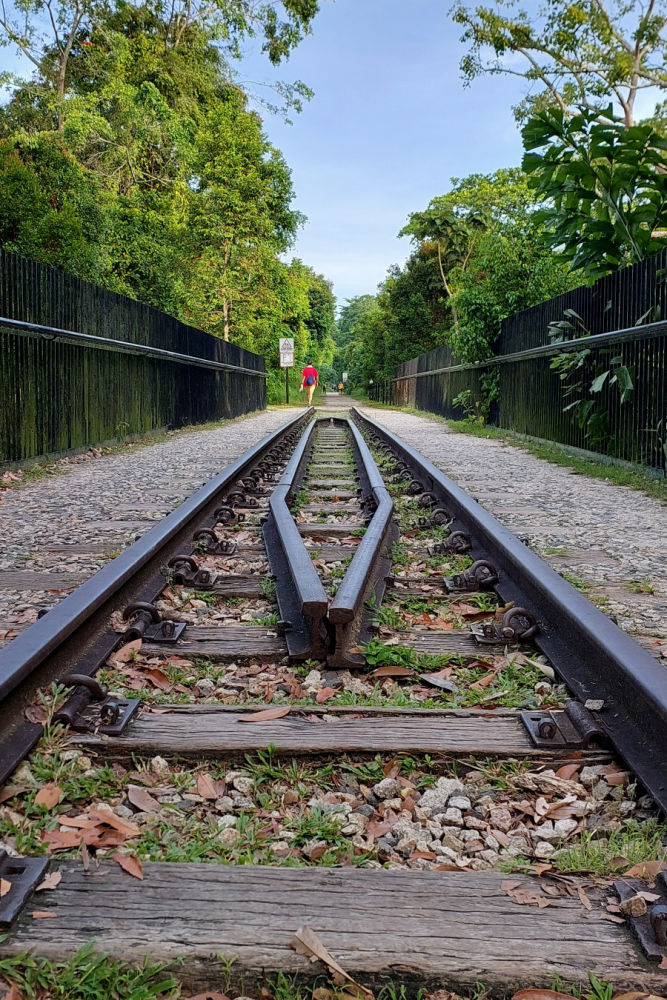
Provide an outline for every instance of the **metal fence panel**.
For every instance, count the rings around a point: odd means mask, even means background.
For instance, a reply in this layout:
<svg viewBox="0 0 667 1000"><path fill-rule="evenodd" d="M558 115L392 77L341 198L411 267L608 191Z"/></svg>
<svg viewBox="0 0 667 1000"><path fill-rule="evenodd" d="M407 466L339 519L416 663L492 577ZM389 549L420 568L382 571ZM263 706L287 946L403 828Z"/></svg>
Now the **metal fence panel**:
<svg viewBox="0 0 667 1000"><path fill-rule="evenodd" d="M58 270L0 249L0 317L81 333L108 341L96 345L54 337L43 331L16 328L0 322L0 462L14 462L42 455L66 452L111 439L163 427L175 427L233 416L266 407L265 359L187 325L159 311ZM152 356L146 352L156 348L211 363L246 370L241 372ZM137 346L137 354L113 346L109 340Z"/></svg>
<svg viewBox="0 0 667 1000"><path fill-rule="evenodd" d="M374 388L376 397L400 405L408 405L456 419L463 417L463 408L453 402L464 389L470 389L473 399L481 397L481 378L494 369L499 370L499 401L490 414L490 422L501 428L665 470L667 447L667 249L643 262L521 312L504 320L493 357L474 365L461 365L445 346L398 366L395 379ZM598 419L594 425L577 421L578 410L565 411L565 406L577 396L564 398L562 381L550 365L554 355L576 349L588 351L580 371L583 387L582 400L595 400ZM618 387L610 375L599 393L591 394L589 386L598 373L621 364L628 369L634 386L630 399L622 403ZM578 318L569 315L574 329L567 332L577 343L552 344L548 324L567 318L565 310L574 310Z"/></svg>

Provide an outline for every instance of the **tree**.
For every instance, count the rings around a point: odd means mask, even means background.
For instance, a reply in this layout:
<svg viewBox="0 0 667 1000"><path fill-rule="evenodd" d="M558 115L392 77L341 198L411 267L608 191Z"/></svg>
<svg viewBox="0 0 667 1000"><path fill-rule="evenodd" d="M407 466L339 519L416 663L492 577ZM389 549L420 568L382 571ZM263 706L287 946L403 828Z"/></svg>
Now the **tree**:
<svg viewBox="0 0 667 1000"><path fill-rule="evenodd" d="M424 244L431 243L435 247L441 279L450 302L455 330L458 329L458 312L450 275L455 267L465 270L479 233L486 228L486 220L483 214L473 211L465 215L461 215L441 198L434 198L425 211L410 214L408 222L400 232L399 236L410 235L416 242Z"/></svg>
<svg viewBox="0 0 667 1000"><path fill-rule="evenodd" d="M665 168L667 141L649 123L628 127L615 119L610 106L603 115L586 109L573 117L566 117L560 108L545 109L527 122L522 132L526 151L523 164L535 193L548 205L539 216L545 224L544 239L570 263L573 269L583 269L591 279L642 260L667 244L667 172Z"/></svg>
<svg viewBox="0 0 667 1000"><path fill-rule="evenodd" d="M667 73L664 67L664 40L661 36L667 24L667 2L661 0L549 0L536 12L527 13L518 0L502 0L494 7L468 7L459 0L450 11L454 21L465 28L461 40L471 46L460 64L466 84L483 73L516 75L545 88L531 96L514 110L522 120L534 111L555 105L564 113L571 114L577 105L599 113L614 99L621 106L625 126L633 126L636 98L642 90L656 87L664 90L667 85ZM523 57L525 67L517 69L513 54ZM493 56L485 58L490 49Z"/></svg>

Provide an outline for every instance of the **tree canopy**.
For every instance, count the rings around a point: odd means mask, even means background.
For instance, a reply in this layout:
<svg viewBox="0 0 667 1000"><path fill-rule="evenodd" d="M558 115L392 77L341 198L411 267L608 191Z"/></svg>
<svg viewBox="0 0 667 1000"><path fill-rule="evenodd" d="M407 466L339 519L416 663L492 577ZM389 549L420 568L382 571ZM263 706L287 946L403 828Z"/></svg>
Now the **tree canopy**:
<svg viewBox="0 0 667 1000"><path fill-rule="evenodd" d="M0 109L0 246L40 259L167 311L214 334L264 354L277 367L277 337L294 335L303 352L316 342L325 355L332 353L333 296L324 279L299 262L284 263L303 218L294 208L290 170L281 153L268 141L259 116L234 78L233 64L246 37L258 36L269 61L279 64L310 29L319 0L216 0L215 4L183 0L165 6L161 0L24 0L0 14L0 41L18 48L34 67L33 79L11 79L11 100ZM306 91L300 85L282 92L294 104Z"/></svg>
<svg viewBox="0 0 667 1000"><path fill-rule="evenodd" d="M664 63L664 31L667 24L667 1L662 0L547 0L539 6L531 3L530 8L521 0L503 0L493 6L469 6L458 0L451 9L453 20L464 28L461 40L469 46L461 62L462 77L467 84L482 74L521 76L537 88L514 110L521 120L553 104L566 114L580 105L596 112L605 109L611 100L618 101L626 126L634 125L636 100L641 91L655 87L663 89L667 86L667 74Z"/></svg>

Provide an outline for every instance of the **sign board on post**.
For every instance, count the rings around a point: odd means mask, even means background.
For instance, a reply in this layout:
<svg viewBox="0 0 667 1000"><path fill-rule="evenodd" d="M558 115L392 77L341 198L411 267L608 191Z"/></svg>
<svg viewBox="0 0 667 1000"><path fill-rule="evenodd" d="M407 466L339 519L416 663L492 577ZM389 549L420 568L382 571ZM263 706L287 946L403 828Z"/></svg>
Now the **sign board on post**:
<svg viewBox="0 0 667 1000"><path fill-rule="evenodd" d="M285 380L286 403L289 403L289 373L288 369L294 366L294 338L279 338L280 367L286 369Z"/></svg>
<svg viewBox="0 0 667 1000"><path fill-rule="evenodd" d="M342 380L344 384L347 383L348 379L348 374L347 372L343 372L342 375Z"/></svg>

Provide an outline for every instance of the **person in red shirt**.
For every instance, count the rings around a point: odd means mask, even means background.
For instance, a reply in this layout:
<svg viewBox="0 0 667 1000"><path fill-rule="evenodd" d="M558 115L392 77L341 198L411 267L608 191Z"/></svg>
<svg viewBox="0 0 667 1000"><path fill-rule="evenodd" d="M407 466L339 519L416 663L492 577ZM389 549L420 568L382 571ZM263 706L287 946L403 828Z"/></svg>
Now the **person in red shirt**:
<svg viewBox="0 0 667 1000"><path fill-rule="evenodd" d="M302 373L302 377L301 388L307 390L307 404L311 405L314 390L318 383L319 376L317 370L308 362Z"/></svg>

